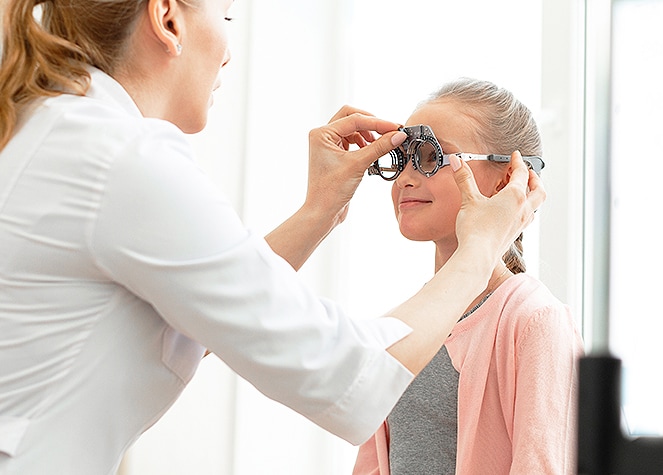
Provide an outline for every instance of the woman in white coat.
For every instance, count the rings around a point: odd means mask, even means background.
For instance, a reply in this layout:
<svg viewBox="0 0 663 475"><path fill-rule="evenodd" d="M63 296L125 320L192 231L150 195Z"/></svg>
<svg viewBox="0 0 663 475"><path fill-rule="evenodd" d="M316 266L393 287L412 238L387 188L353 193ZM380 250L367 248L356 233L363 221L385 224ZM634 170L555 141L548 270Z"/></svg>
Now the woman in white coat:
<svg viewBox="0 0 663 475"><path fill-rule="evenodd" d="M344 107L330 123L310 133L309 186L304 205L264 240L246 230L226 199L196 166L184 135L204 128L212 91L218 86L219 70L230 60L225 28L230 0L5 0L0 75L0 474L112 474L130 444L169 408L193 374L206 348L266 394L354 444L361 443L374 432L417 372L432 358L467 305L484 289L494 264L546 197L538 178L528 171L517 153L512 157L513 179L503 191L489 200L478 193L468 166L457 161L452 164L465 201L458 222L458 251L424 289L386 316L369 322L351 320L333 303L316 297L300 284L296 272L325 236L344 219L348 203L369 164L405 139L396 124ZM33 11L40 3L41 21Z"/></svg>

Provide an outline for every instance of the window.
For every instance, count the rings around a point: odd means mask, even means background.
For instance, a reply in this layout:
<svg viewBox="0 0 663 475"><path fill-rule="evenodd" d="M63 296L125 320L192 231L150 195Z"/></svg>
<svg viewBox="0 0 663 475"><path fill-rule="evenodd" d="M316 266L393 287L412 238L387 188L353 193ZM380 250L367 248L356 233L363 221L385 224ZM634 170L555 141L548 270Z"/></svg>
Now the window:
<svg viewBox="0 0 663 475"><path fill-rule="evenodd" d="M613 4L611 107L611 145L610 154L612 169L610 304L610 346L613 353L622 360L623 406L628 430L633 434L663 435L663 382L660 377L663 371L663 351L660 340L663 330L663 311L659 302L663 264L663 248L660 235L663 198L661 194L661 134L663 130L663 89L660 82L663 72L663 38L660 34L660 26L663 19L663 0L616 0Z"/></svg>

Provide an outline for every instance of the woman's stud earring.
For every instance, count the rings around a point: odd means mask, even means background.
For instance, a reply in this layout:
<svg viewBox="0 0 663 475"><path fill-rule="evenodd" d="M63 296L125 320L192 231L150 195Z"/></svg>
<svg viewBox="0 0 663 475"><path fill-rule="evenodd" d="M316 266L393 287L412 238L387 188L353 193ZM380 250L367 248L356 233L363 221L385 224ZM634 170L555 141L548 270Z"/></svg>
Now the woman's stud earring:
<svg viewBox="0 0 663 475"><path fill-rule="evenodd" d="M178 43L176 46L176 54L179 55L181 54L182 50L182 45Z"/></svg>

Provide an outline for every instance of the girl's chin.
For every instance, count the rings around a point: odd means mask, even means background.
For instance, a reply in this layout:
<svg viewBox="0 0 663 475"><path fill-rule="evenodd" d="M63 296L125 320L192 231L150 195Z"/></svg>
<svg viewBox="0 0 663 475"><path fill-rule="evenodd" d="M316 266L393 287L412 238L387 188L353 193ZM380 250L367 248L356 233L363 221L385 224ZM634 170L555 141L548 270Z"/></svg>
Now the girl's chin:
<svg viewBox="0 0 663 475"><path fill-rule="evenodd" d="M418 242L433 241L435 238L425 233L420 232L401 227L400 231L403 236L409 240Z"/></svg>
<svg viewBox="0 0 663 475"><path fill-rule="evenodd" d="M413 227L404 222L400 222L399 227L400 233L409 240L419 242L426 242L430 241L436 243L440 242L444 243L457 245L455 234L441 233L437 233L433 230L426 228Z"/></svg>

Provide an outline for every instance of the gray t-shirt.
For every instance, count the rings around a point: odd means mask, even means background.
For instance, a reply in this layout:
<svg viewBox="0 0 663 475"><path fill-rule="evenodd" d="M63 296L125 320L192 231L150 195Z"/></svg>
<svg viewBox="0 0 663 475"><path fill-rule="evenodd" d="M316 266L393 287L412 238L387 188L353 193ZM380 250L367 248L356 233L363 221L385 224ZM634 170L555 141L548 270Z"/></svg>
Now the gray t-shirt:
<svg viewBox="0 0 663 475"><path fill-rule="evenodd" d="M392 475L438 475L455 474L457 447L457 413L459 373L453 366L446 347L442 347L428 365L417 375L387 418L389 429L389 455L390 471ZM464 315L461 320L472 314L491 296L490 292L473 308Z"/></svg>
<svg viewBox="0 0 663 475"><path fill-rule="evenodd" d="M454 474L456 462L458 373L453 366L445 346L412 382L388 417L390 439L389 452L390 470L392 475L413 475Z"/></svg>

